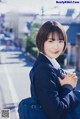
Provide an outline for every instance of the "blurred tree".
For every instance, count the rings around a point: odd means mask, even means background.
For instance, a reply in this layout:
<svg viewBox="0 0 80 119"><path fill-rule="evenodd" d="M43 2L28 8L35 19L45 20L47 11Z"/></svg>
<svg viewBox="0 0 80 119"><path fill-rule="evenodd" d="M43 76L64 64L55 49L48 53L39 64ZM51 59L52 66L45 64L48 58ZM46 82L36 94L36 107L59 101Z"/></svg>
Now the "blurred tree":
<svg viewBox="0 0 80 119"><path fill-rule="evenodd" d="M41 23L37 22L33 22L31 25L31 29L30 33L27 38L26 52L29 52L36 57L38 53L38 50L36 46L36 42L35 39L36 41L36 36L37 32L41 25Z"/></svg>

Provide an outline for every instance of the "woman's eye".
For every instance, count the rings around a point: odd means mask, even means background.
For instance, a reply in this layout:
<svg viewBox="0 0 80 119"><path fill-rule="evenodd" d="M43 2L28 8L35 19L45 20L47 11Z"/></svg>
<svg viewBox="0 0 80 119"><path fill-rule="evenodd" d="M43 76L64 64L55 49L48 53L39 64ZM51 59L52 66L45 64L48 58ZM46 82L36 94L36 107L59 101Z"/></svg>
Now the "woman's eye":
<svg viewBox="0 0 80 119"><path fill-rule="evenodd" d="M54 42L51 40L47 41L50 42Z"/></svg>
<svg viewBox="0 0 80 119"><path fill-rule="evenodd" d="M63 40L59 40L59 43L63 43L64 41Z"/></svg>

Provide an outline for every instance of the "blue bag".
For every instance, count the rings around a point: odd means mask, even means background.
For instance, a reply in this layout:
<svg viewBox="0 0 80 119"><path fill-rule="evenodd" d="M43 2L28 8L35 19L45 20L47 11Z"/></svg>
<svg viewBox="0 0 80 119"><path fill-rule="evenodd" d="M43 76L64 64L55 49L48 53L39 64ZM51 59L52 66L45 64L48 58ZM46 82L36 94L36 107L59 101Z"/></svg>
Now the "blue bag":
<svg viewBox="0 0 80 119"><path fill-rule="evenodd" d="M48 118L43 112L41 106L37 104L37 102L32 98L34 97L28 97L30 98L23 99L19 104L18 111L19 115L19 119L48 119ZM80 102L79 105L75 108L77 109L75 109L66 116L66 119L80 119ZM80 100L80 94L78 91L77 94L77 98L78 96Z"/></svg>
<svg viewBox="0 0 80 119"><path fill-rule="evenodd" d="M41 108L42 107L38 105L35 100L31 97L29 98L24 99L19 103L19 107L18 110L20 119L49 119L47 117L43 112Z"/></svg>
<svg viewBox="0 0 80 119"><path fill-rule="evenodd" d="M66 117L66 119L80 119L80 102L79 102L78 106L73 110L70 112L69 113ZM75 94L80 101L80 93L79 91L74 91Z"/></svg>
<svg viewBox="0 0 80 119"><path fill-rule="evenodd" d="M37 103L33 97L28 97L30 98L23 99L19 104L18 111L19 115L19 119L48 119L48 118L43 112L41 106L37 104ZM80 119L80 102L79 105L72 111L66 116L66 119ZM76 92L77 94L77 96L80 100L80 92Z"/></svg>

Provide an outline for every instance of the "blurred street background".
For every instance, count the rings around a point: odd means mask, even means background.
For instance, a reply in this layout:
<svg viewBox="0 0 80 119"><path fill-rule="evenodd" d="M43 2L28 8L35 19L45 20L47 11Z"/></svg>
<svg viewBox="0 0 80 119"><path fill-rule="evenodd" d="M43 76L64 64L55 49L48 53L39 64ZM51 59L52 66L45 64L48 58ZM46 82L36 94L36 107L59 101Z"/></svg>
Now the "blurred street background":
<svg viewBox="0 0 80 119"><path fill-rule="evenodd" d="M38 54L38 50L35 43L36 34L41 25L45 22L49 20L56 20L60 22L62 24L66 31L68 39L67 47L65 53L60 56L57 60L61 65L66 72L75 71L78 77L78 83L76 89L80 91L80 6L80 1L75 0L73 4L73 1L70 1L70 3L65 3L63 0L64 4L59 0L58 1L54 0L37 0L32 1L30 0L25 0L21 1L17 0L0 0L0 110L5 109L10 109L10 119L19 119L17 110L19 102L23 99L30 96L30 85L29 72L33 65L36 58Z"/></svg>
<svg viewBox="0 0 80 119"><path fill-rule="evenodd" d="M29 57L26 54L26 57L22 51L15 50L17 49L12 50L8 50L8 51L4 49L3 49L1 53L1 57L0 72L0 109L6 108L4 109L10 109L11 111L11 119L17 119L18 117L16 116L17 112L17 108L18 104L22 98L25 98L30 96L30 84L29 75L28 77L29 73L29 72L33 64L33 60ZM13 117L12 115L13 113Z"/></svg>

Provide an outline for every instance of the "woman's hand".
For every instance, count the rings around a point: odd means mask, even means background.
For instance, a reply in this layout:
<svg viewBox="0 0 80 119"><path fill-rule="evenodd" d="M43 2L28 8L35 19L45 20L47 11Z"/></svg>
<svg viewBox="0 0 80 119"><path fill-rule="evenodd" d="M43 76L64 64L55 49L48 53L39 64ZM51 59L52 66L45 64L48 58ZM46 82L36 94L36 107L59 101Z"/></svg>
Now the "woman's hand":
<svg viewBox="0 0 80 119"><path fill-rule="evenodd" d="M70 72L72 73L62 74L64 79L59 78L59 79L61 86L66 85L64 84L69 84L74 88L75 88L77 84L78 78L75 73L74 73Z"/></svg>

